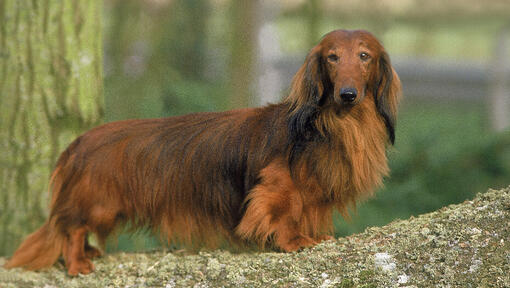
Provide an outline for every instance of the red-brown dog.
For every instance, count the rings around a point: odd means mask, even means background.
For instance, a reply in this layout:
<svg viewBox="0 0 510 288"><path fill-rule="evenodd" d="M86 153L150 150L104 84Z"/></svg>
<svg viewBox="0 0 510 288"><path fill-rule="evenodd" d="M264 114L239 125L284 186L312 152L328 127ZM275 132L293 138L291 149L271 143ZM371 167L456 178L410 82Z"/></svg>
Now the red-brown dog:
<svg viewBox="0 0 510 288"><path fill-rule="evenodd" d="M235 242L254 242L286 251L292 251L319 243L332 229L331 212L334 207L345 215L347 206L368 195L382 184L382 178L389 173L385 151L388 144L393 143L397 103L400 95L400 82L382 45L369 32L336 30L328 34L310 52L294 78L289 96L282 103L265 107L214 113L200 113L161 119L132 120L109 123L91 130L76 139L61 155L51 179L53 193L48 221L24 241L5 266L38 269L52 265L62 254L70 275L90 273L94 268L91 259L101 254L99 250L89 245L86 234L94 232L102 246L107 237L119 224L130 223L135 227L148 227L165 235L168 240L214 244L217 235Z"/></svg>

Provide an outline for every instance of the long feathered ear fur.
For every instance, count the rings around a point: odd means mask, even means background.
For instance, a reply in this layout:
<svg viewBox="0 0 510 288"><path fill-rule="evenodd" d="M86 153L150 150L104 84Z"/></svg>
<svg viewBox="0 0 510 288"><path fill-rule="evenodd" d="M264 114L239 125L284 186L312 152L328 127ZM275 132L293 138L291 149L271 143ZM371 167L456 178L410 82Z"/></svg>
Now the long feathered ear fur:
<svg viewBox="0 0 510 288"><path fill-rule="evenodd" d="M401 94L401 84L398 76L394 69L392 68L388 54L384 51L378 59L378 75L375 83L374 92L375 101L379 114L383 117L388 133L389 139L391 144L394 144L395 140L395 132L397 107Z"/></svg>
<svg viewBox="0 0 510 288"><path fill-rule="evenodd" d="M289 104L290 111L288 120L289 136L295 141L305 141L310 139L315 129L313 120L317 117L319 105L325 91L324 80L324 74L320 52L320 47L316 46L308 54L304 63L293 78L292 84L288 98L284 101Z"/></svg>

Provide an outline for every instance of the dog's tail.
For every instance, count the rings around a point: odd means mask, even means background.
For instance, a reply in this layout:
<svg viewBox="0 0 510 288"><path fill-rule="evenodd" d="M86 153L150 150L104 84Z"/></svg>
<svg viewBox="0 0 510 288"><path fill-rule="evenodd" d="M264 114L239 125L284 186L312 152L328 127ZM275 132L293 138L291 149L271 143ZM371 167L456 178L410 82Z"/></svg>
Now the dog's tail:
<svg viewBox="0 0 510 288"><path fill-rule="evenodd" d="M51 215L50 218L37 230L28 236L17 249L9 260L5 263L4 268L22 267L28 270L38 270L50 266L56 262L62 253L67 237L65 233L56 226L57 218ZM49 189L53 190L51 208L53 210L57 198L60 194L62 186L61 163L66 161L69 153L64 152L60 158L56 169L52 174L50 181Z"/></svg>
<svg viewBox="0 0 510 288"><path fill-rule="evenodd" d="M29 270L38 270L50 266L55 263L61 254L66 239L65 235L61 234L51 223L46 222L43 226L33 233L28 236L25 240L18 248L13 255L3 267L6 268L22 267Z"/></svg>

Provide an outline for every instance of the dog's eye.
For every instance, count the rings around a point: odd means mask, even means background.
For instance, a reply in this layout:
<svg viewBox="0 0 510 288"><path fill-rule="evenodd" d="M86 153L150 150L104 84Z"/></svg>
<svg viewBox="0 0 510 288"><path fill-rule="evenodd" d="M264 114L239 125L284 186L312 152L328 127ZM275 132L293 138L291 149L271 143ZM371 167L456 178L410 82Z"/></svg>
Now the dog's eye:
<svg viewBox="0 0 510 288"><path fill-rule="evenodd" d="M368 53L363 52L361 53L360 54L360 59L365 61L369 59L370 57L370 55L366 54Z"/></svg>
<svg viewBox="0 0 510 288"><path fill-rule="evenodd" d="M327 55L329 56L327 57L329 61L335 62L338 61L338 56L334 54L329 54L331 55Z"/></svg>

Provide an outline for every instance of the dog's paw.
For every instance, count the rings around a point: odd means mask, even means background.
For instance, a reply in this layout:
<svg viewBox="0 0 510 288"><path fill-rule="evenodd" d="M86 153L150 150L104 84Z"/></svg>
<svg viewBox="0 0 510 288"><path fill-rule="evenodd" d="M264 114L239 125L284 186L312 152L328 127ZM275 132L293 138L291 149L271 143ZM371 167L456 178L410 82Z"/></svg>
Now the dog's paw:
<svg viewBox="0 0 510 288"><path fill-rule="evenodd" d="M280 245L280 247L283 251L288 252L297 251L304 248L313 246L317 244L318 242L309 237L300 235L291 239L287 242L284 244Z"/></svg>
<svg viewBox="0 0 510 288"><path fill-rule="evenodd" d="M76 260L71 262L68 267L68 275L72 276L76 276L79 274L88 274L94 271L95 268L92 262L88 259L78 259Z"/></svg>

